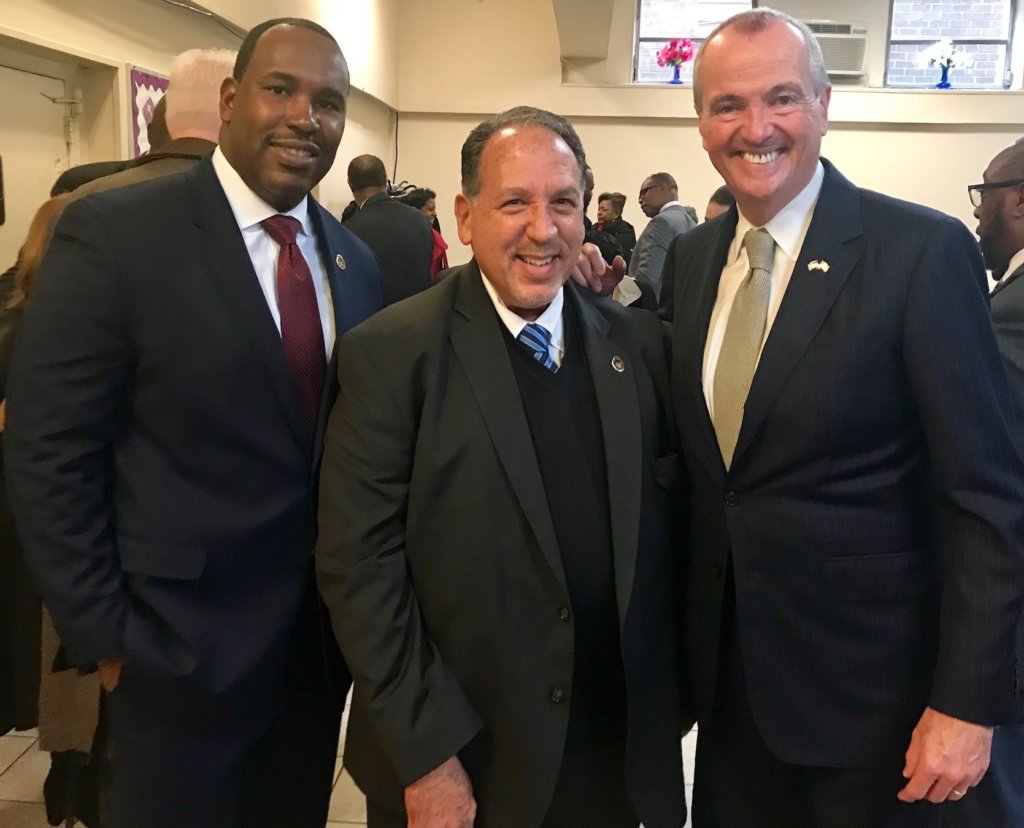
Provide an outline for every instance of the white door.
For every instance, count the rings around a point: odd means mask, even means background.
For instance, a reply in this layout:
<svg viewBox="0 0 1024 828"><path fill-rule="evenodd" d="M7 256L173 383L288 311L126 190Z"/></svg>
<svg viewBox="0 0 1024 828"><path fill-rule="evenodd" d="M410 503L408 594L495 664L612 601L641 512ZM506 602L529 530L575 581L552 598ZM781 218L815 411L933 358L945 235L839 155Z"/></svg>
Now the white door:
<svg viewBox="0 0 1024 828"><path fill-rule="evenodd" d="M0 227L0 273L12 265L25 238L32 217L40 205L48 198L50 189L57 177L68 165L64 126L65 106L51 102L42 93L59 99L65 96L65 81L0 66L0 140L6 220Z"/></svg>

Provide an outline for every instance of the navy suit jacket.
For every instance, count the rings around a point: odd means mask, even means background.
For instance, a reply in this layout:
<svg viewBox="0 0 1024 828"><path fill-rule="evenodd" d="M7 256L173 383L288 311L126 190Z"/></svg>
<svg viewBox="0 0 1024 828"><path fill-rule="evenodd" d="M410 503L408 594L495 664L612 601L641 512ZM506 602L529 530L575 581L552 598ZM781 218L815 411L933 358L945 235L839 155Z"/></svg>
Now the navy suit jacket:
<svg viewBox="0 0 1024 828"><path fill-rule="evenodd" d="M228 692L241 686L257 689L251 703L257 721L262 703L272 704L284 650L307 580L315 536L315 484L325 415L338 388L331 370L315 434L304 425L282 344L224 192L208 157L187 172L85 198L69 206L58 224L16 342L8 391L6 458L11 500L30 565L74 665L121 656L127 669L191 682L203 692ZM382 306L378 269L371 252L311 199L310 213L331 286L338 337Z"/></svg>
<svg viewBox="0 0 1024 828"><path fill-rule="evenodd" d="M995 725L1016 718L1014 644L1022 584L1021 541L1024 536L1024 468L1011 440L1006 379L988 315L984 269L974 239L958 221L934 211L857 188L825 161L825 179L805 241L753 378L731 469L723 465L702 389L702 357L719 280L737 220L736 208L676 240L668 265L675 280L673 391L690 487L686 644L697 715L706 722L715 694L722 599L730 558L735 580L738 633L751 710L769 748L788 763L836 767L865 766L881 751L908 744L912 727L926 706L969 721ZM807 268L816 259L830 264L827 272Z"/></svg>

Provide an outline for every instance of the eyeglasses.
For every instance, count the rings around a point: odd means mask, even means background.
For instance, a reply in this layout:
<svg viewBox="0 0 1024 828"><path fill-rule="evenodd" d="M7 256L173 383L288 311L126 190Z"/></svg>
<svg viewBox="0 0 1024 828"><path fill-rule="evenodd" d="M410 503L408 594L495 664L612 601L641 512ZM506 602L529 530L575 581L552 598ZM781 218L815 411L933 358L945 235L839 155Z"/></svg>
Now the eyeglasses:
<svg viewBox="0 0 1024 828"><path fill-rule="evenodd" d="M652 189L662 186L661 184L656 183L647 186L640 189L639 194L639 198L643 198L646 192Z"/></svg>
<svg viewBox="0 0 1024 828"><path fill-rule="evenodd" d="M1010 187L1024 184L1024 177L1015 179L997 182L990 182L971 185L967 188L970 200L974 207L980 207L985 193L990 190Z"/></svg>

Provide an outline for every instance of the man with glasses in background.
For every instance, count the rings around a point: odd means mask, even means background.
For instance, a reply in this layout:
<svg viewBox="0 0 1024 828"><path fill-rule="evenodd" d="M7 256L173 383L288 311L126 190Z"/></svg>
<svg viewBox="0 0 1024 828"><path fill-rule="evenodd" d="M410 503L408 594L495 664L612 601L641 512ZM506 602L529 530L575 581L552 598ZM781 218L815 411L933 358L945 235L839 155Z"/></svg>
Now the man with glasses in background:
<svg viewBox="0 0 1024 828"><path fill-rule="evenodd" d="M667 172L659 172L646 177L639 192L639 205L646 216L651 219L638 240L629 263L628 275L652 288L657 298L661 298L663 264L668 247L675 237L693 228L697 221L679 201L676 180Z"/></svg>

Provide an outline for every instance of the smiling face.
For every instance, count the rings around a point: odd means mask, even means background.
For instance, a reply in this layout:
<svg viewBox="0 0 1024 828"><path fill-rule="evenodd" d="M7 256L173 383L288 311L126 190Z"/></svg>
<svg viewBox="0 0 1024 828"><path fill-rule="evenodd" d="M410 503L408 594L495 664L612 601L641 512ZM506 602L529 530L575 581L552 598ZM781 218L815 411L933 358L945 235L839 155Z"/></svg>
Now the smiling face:
<svg viewBox="0 0 1024 828"><path fill-rule="evenodd" d="M455 207L460 241L471 246L478 264L506 306L527 320L535 320L554 298L577 262L584 236L581 173L575 157L565 142L549 130L534 126L512 126L492 135L481 153L478 172L479 190L474 196L457 195Z"/></svg>
<svg viewBox="0 0 1024 828"><path fill-rule="evenodd" d="M335 43L314 31L293 25L278 25L262 34L241 79L227 78L221 88L220 113L222 122L220 144L225 157L250 189L271 206L283 212L295 207L331 168L344 129L349 76L344 58Z"/></svg>
<svg viewBox="0 0 1024 828"><path fill-rule="evenodd" d="M699 128L705 150L735 196L742 213L757 226L765 224L783 208L809 183L819 159L821 139L827 131L830 87L815 95L805 43L796 30L779 20L758 33L746 33L728 26L706 44L701 60L702 108L698 110Z"/></svg>

